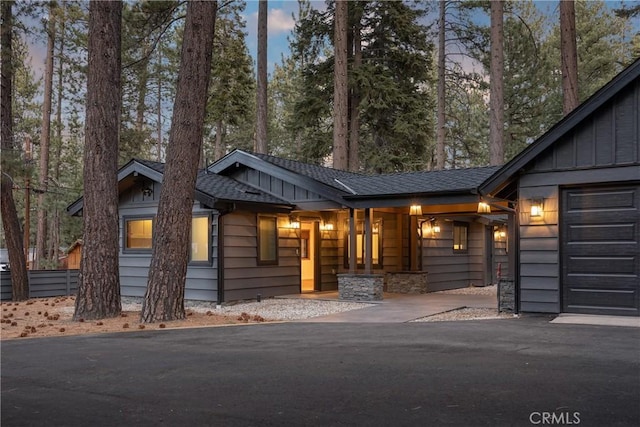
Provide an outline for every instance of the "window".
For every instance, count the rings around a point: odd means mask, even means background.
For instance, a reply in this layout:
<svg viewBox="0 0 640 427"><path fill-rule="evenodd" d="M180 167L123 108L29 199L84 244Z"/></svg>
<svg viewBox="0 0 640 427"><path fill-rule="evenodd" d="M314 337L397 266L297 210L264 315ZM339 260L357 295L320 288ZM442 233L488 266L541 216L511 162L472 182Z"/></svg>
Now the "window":
<svg viewBox="0 0 640 427"><path fill-rule="evenodd" d="M382 247L381 239L382 231L382 225L380 220L372 222L371 226L372 230L372 267L382 267L381 255ZM358 220L356 223L356 259L358 267L363 267L365 263L365 239L364 220ZM345 268L349 267L350 242L349 237L349 222L347 219L345 230L346 230L345 241Z"/></svg>
<svg viewBox="0 0 640 427"><path fill-rule="evenodd" d="M258 216L258 231L257 235L258 245L258 265L273 265L278 263L278 240L277 217L273 216Z"/></svg>
<svg viewBox="0 0 640 427"><path fill-rule="evenodd" d="M153 217L124 217L124 250L127 252L150 252L152 248L152 238L154 221ZM201 263L210 262L210 236L209 215L205 216L196 216L192 218L191 235L190 262Z"/></svg>
<svg viewBox="0 0 640 427"><path fill-rule="evenodd" d="M124 218L125 240L125 249L147 251L152 248L153 218Z"/></svg>
<svg viewBox="0 0 640 427"><path fill-rule="evenodd" d="M453 233L453 252L467 252L468 248L468 233L469 225L465 223L454 222Z"/></svg>
<svg viewBox="0 0 640 427"><path fill-rule="evenodd" d="M191 241L190 262L209 262L209 237L210 233L209 220L209 216L196 216L192 218L191 237Z"/></svg>

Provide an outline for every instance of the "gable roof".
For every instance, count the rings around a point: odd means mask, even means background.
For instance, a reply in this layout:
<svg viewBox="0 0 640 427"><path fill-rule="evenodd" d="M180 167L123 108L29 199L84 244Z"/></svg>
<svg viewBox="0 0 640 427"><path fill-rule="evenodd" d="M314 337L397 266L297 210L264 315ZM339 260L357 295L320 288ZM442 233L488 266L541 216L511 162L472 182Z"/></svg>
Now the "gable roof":
<svg viewBox="0 0 640 427"><path fill-rule="evenodd" d="M479 187L480 194L491 194L507 185L513 176L524 168L540 154L576 127L584 120L613 98L633 82L640 78L640 58L638 58L609 82L557 123L550 129L507 163Z"/></svg>
<svg viewBox="0 0 640 427"><path fill-rule="evenodd" d="M344 178L360 176L359 174L293 160L285 159L269 155L256 153L235 149L208 167L209 172L226 175L242 167L250 168L267 174L284 181L297 185L322 196L327 199L339 203L344 203L343 196L349 192L341 182Z"/></svg>
<svg viewBox="0 0 640 427"><path fill-rule="evenodd" d="M284 200L266 193L228 177L210 173L201 169L196 177L195 199L213 208L216 203L236 203L269 205L275 208L287 210L293 209L293 205ZM143 175L157 182L162 183L165 164L141 159L133 159L118 171L118 179L120 183L127 177L135 173ZM82 210L83 198L81 197L69 206L66 210L72 215L76 215Z"/></svg>

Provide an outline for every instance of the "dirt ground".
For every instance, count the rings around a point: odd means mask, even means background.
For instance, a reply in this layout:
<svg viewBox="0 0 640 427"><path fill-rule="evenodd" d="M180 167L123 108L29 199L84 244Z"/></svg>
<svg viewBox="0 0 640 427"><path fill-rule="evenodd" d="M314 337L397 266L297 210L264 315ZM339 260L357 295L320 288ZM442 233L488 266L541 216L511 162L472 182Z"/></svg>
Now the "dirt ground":
<svg viewBox="0 0 640 427"><path fill-rule="evenodd" d="M210 313L200 313L187 309L187 316L185 320L148 324L140 324L140 311L124 311L120 317L100 320L72 321L72 317L75 303L75 296L31 299L21 302L0 302L1 324L0 340L56 336L63 336L112 332L119 332L205 326L226 325L232 324L264 322L265 320L258 316L253 317L245 314L238 316L227 316Z"/></svg>

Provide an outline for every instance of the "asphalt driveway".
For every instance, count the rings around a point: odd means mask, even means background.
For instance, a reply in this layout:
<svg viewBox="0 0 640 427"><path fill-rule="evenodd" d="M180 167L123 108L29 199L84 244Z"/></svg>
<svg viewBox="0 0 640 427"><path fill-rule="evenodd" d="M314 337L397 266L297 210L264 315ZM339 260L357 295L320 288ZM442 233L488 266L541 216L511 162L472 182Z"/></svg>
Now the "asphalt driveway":
<svg viewBox="0 0 640 427"><path fill-rule="evenodd" d="M95 336L16 340L1 343L1 426L285 426L307 426L542 425L557 424L589 426L640 426L640 340L638 328L550 324L547 317L526 317L518 319L463 322L393 324L285 323L183 330L136 332Z"/></svg>

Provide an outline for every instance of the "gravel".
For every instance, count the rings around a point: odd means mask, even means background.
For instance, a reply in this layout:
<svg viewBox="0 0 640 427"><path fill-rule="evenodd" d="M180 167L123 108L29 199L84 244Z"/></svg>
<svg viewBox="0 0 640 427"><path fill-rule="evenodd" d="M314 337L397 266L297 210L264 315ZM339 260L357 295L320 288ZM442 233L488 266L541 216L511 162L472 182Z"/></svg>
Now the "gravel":
<svg viewBox="0 0 640 427"><path fill-rule="evenodd" d="M238 316L245 313L251 316L259 316L271 321L300 320L369 307L373 305L368 303L318 300L295 298L290 299L282 298L269 298L258 302L254 301L242 302L217 308L216 303L203 301L185 301L185 309L201 313L211 312L215 314ZM122 297L122 311L140 311L142 301L140 298Z"/></svg>
<svg viewBox="0 0 640 427"><path fill-rule="evenodd" d="M477 320L498 319L510 319L517 317L516 315L508 313L499 313L496 309L482 308L462 308L459 309L433 315L413 320L412 322L430 322L453 321Z"/></svg>

